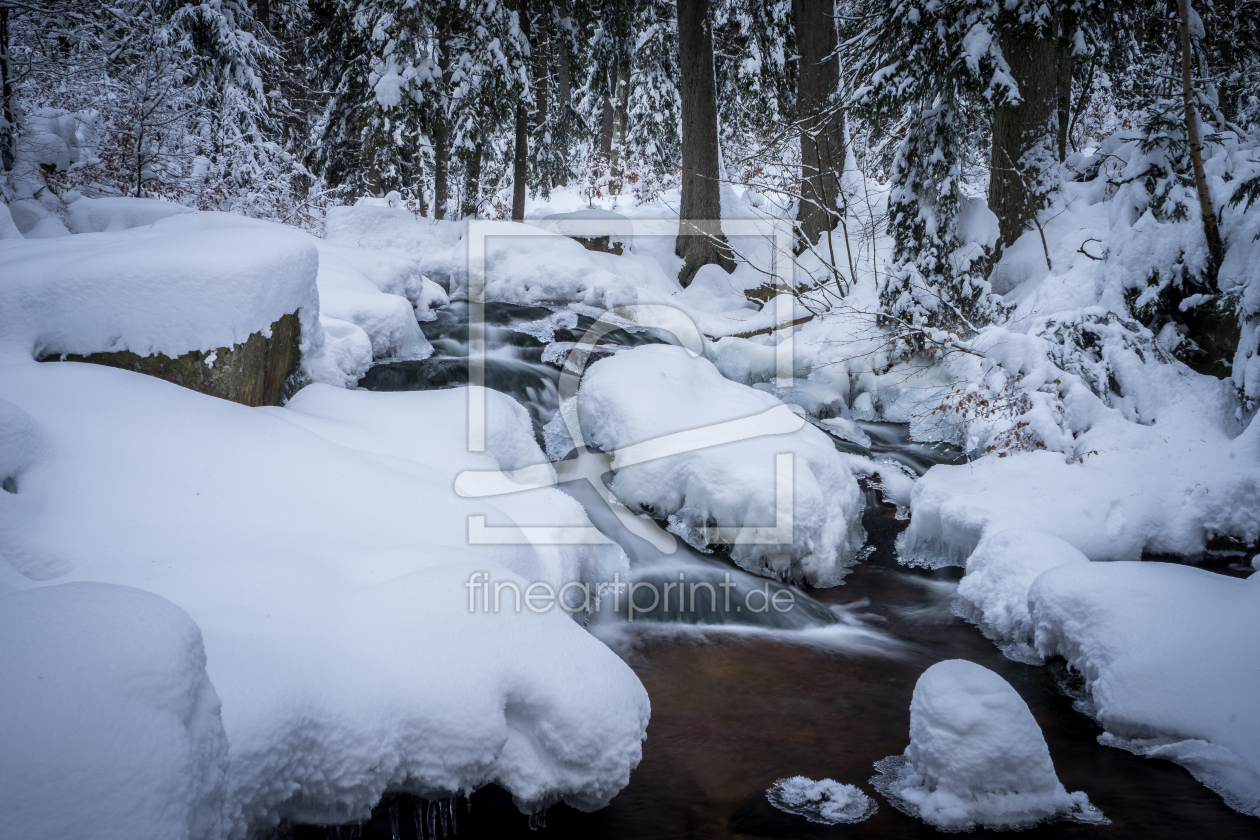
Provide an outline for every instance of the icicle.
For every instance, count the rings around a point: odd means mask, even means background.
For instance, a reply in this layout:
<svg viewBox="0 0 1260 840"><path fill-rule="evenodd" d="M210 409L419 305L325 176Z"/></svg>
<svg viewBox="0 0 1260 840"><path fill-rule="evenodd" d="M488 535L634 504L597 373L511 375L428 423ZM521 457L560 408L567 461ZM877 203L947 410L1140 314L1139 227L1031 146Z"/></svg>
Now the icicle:
<svg viewBox="0 0 1260 840"><path fill-rule="evenodd" d="M425 800L421 799L417 799L413 811L413 816L415 827L415 831L417 840L423 840L426 836L423 824L423 815L425 804Z"/></svg>
<svg viewBox="0 0 1260 840"><path fill-rule="evenodd" d="M545 807L530 814L528 824L531 831L541 829L546 827L546 809Z"/></svg>
<svg viewBox="0 0 1260 840"><path fill-rule="evenodd" d="M391 827L391 840L401 840L399 820L399 812L397 803L396 801L389 806L389 815Z"/></svg>
<svg viewBox="0 0 1260 840"><path fill-rule="evenodd" d="M455 797L450 800L450 819L452 836L458 835L457 820L456 821L458 806L459 794L457 793Z"/></svg>
<svg viewBox="0 0 1260 840"><path fill-rule="evenodd" d="M441 823L442 838L446 839L449 835L449 820L450 800L443 799L438 802L439 815Z"/></svg>
<svg viewBox="0 0 1260 840"><path fill-rule="evenodd" d="M426 802L427 824L427 832L426 837L431 838L437 838L437 827L436 823L437 813L437 802Z"/></svg>

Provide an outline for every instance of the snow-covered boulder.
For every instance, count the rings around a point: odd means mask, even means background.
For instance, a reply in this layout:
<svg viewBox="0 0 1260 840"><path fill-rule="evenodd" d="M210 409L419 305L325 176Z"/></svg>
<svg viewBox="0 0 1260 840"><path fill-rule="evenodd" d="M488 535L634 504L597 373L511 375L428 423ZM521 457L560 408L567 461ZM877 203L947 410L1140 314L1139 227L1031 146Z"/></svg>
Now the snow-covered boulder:
<svg viewBox="0 0 1260 840"><path fill-rule="evenodd" d="M1107 732L1100 741L1141 754L1179 762L1238 811L1260 817L1260 718L1256 706L1260 693L1260 658L1255 645L1260 636L1260 574L1243 581L1182 565L1152 562L1118 562L1066 566L1046 572L1034 582L1027 595L1039 653L1045 656L1061 656L1084 678L1089 708Z"/></svg>
<svg viewBox="0 0 1260 840"><path fill-rule="evenodd" d="M995 533L985 537L966 563L965 575L957 590L957 611L964 618L977 625L1014 660L1039 664L1041 660L1032 646L1034 639L1032 622L1028 610L1028 591L1034 580L1045 571L1059 566L1089 562L1085 555L1061 539L1043 533L1014 529Z"/></svg>
<svg viewBox="0 0 1260 840"><path fill-rule="evenodd" d="M710 361L673 345L646 345L594 362L585 374L577 398L581 428L588 442L615 454L613 492L628 506L669 522L668 529L699 549L722 541L731 542L732 559L743 568L780 579L822 586L838 584L865 537L860 521L863 504L854 476L825 433L806 424L773 395L725 379ZM779 454L791 455L792 481L790 498L775 486ZM782 517L791 517L791 546L769 536ZM715 528L734 534L733 541L715 539ZM681 433L677 445L658 439Z"/></svg>
<svg viewBox="0 0 1260 840"><path fill-rule="evenodd" d="M446 796L497 781L528 811L562 800L587 809L599 808L624 786L639 758L649 712L648 696L633 671L562 609L516 611L509 591L499 611L469 610L469 576L486 572L491 584L541 582L556 591L567 582L626 579L626 558L615 545L534 545L523 539L471 539L475 516L489 528L590 526L579 503L551 486L485 499L460 499L451 489L462 470L498 471L545 463L524 408L505 395L485 390L487 451L467 452L469 389L381 394L312 384L281 408L250 409L129 372L90 364L0 364L0 392L10 404L0 421L0 569L0 584L29 589L43 581L96 581L144 588L183 608L201 629L231 754L223 801L229 837L239 838L288 818L332 822L362 819L389 787Z"/></svg>
<svg viewBox="0 0 1260 840"><path fill-rule="evenodd" d="M0 242L0 356L9 361L58 358L67 355L152 374L200 391L249 404L277 404L287 378L297 369L300 353L318 348L317 253L307 236L277 227L168 232L149 229L42 241Z"/></svg>
<svg viewBox="0 0 1260 840"><path fill-rule="evenodd" d="M1026 703L1010 685L997 674L975 663L957 659L938 662L920 676L911 701L910 743L902 756L891 757L875 764L881 774L870 780L896 807L943 831L969 831L979 826L995 830L1022 829L1047 820L1065 818L1094 823L1107 821L1082 792L1068 793L1058 779L1046 742Z"/></svg>
<svg viewBox="0 0 1260 840"><path fill-rule="evenodd" d="M539 228L573 238L589 250L598 251L621 255L624 247L633 246L633 223L629 218L617 212L594 208L577 211L545 215L538 224Z"/></svg>
<svg viewBox="0 0 1260 840"><path fill-rule="evenodd" d="M1012 529L1033 530L1056 536L1094 560L1137 560L1144 552L1199 557L1212 535L1227 534L1247 543L1260 539L1260 424L1253 423L1235 438L1209 423L1179 423L1172 417L1152 427L1117 420L1109 437L1095 437L1098 447L1077 459L1046 451L1018 453L1006 458L984 457L965 466L936 466L917 482L911 498L912 523L897 541L901 562L930 566L963 565L986 534ZM1211 406L1200 407L1206 415Z"/></svg>
<svg viewBox="0 0 1260 840"><path fill-rule="evenodd" d="M80 198L70 204L66 212L66 223L71 233L111 232L146 226L173 215L195 212L191 208L158 199L131 197L107 197L103 198Z"/></svg>
<svg viewBox="0 0 1260 840"><path fill-rule="evenodd" d="M156 837L208 840L222 836L221 816L228 751L218 697L207 675L201 632L185 612L165 599L133 588L100 583L69 583L0 594L0 804L5 836L36 840L88 837L110 840Z"/></svg>

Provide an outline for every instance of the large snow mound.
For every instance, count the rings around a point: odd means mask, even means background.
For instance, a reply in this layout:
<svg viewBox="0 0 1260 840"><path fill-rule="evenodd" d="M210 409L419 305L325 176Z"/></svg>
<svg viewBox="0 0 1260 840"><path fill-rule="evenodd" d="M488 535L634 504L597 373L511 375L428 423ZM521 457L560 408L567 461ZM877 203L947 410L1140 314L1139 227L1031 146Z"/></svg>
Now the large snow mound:
<svg viewBox="0 0 1260 840"><path fill-rule="evenodd" d="M1085 679L1090 709L1108 732L1102 742L1181 763L1237 811L1260 816L1260 718L1255 711L1260 692L1260 666L1254 643L1260 636L1260 575L1242 581L1182 565L1151 562L1122 562L1067 566L1046 572L1032 584L1028 597L1038 650L1045 656L1060 655Z"/></svg>
<svg viewBox="0 0 1260 840"><path fill-rule="evenodd" d="M144 588L185 609L204 633L209 674L220 696L231 757L223 803L227 836L238 838L286 818L327 822L362 818L388 787L448 795L498 781L528 811L562 799L586 810L602 806L625 784L640 755L649 709L647 696L632 670L563 611L516 611L470 612L467 582L475 570L497 582L544 582L555 589L571 580L606 580L627 566L617 547L470 543L470 516L484 516L487 527L590 525L578 502L550 486L485 501L459 499L451 490L459 471L512 469L544 462L525 410L505 395L485 390L488 451L467 453L468 390L382 394L308 385L284 408L250 409L127 371L77 363L0 365L0 391L8 401L0 454L9 492L0 493L0 550L11 586L30 587L42 581L100 581Z"/></svg>
<svg viewBox="0 0 1260 840"><path fill-rule="evenodd" d="M251 334L265 331L283 315L302 310L304 331L319 307L315 282L319 256L307 236L274 225L272 229L238 229L167 232L149 228L118 233L69 236L51 240L2 241L0 249L0 356L9 361L23 358L129 350L144 357L158 352L171 357L243 343Z"/></svg>
<svg viewBox="0 0 1260 840"><path fill-rule="evenodd" d="M860 521L863 501L852 473L826 434L802 422L772 395L725 379L711 362L675 345L646 345L597 361L586 371L577 396L580 425L587 440L607 452L615 452L612 490L625 505L669 522L669 529L697 548L709 547L714 528L735 529L731 558L744 569L784 580L823 586L838 584L865 537ZM681 432L692 432L682 450L659 456L638 447L635 455L620 450ZM792 479L790 500L778 498L776 487L777 454L791 454ZM762 541L787 512L793 526L791 545ZM719 443L731 429L743 429L742 439Z"/></svg>
<svg viewBox="0 0 1260 840"><path fill-rule="evenodd" d="M1022 829L1050 819L1068 818L1086 822L1106 822L1083 792L1068 793L1058 779L1046 742L1026 703L1010 685L997 674L975 663L956 659L939 662L927 669L916 684L911 703L910 742L903 755L884 760L875 765L881 773L871 781L896 807L944 831L969 831L980 825L993 830Z"/></svg>
<svg viewBox="0 0 1260 840"><path fill-rule="evenodd" d="M1049 569L1068 564L1089 562L1087 557L1063 540L1046 534L1023 530L1007 530L987 535L967 561L965 575L957 589L957 613L974 623L1012 659L1038 665L1042 661L1032 646L1034 639L1032 622L1028 609L1028 591L1035 578Z"/></svg>
<svg viewBox="0 0 1260 840"><path fill-rule="evenodd" d="M132 228L147 226L173 215L195 212L191 208L157 199L130 197L108 197L104 198L79 198L69 205L66 211L66 221L69 231L75 234L119 231Z"/></svg>
<svg viewBox="0 0 1260 840"><path fill-rule="evenodd" d="M158 596L132 588L98 583L69 583L0 595L0 780L0 805L6 836L43 840L88 836L102 840L153 837L204 839L220 836L222 795L229 754L217 696L206 673L206 658L199 629L184 611Z"/></svg>
<svg viewBox="0 0 1260 840"><path fill-rule="evenodd" d="M1137 560L1144 552L1189 556L1201 555L1212 536L1224 533L1249 543L1260 538L1260 426L1254 423L1234 439L1208 427L1189 429L1150 427L1126 422L1125 440L1076 460L1046 451L1016 454L1006 458L984 458L964 466L936 466L917 482L911 497L912 524L897 541L901 561L926 565L963 565L985 534L1012 529L1038 530L1062 539L1093 560Z"/></svg>

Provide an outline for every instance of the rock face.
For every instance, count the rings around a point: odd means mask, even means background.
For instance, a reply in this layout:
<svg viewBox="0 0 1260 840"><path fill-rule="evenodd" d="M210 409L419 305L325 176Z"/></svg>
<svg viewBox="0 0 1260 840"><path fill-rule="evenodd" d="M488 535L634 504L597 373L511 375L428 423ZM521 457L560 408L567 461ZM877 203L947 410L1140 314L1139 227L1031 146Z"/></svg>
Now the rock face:
<svg viewBox="0 0 1260 840"><path fill-rule="evenodd" d="M97 364L144 373L202 393L250 406L280 405L285 384L298 367L300 359L300 327L298 315L295 311L271 323L269 339L260 332L252 334L244 343L211 351L193 351L174 358L161 354L143 357L131 351L103 352L82 356L70 354L48 357L40 361L73 361Z"/></svg>

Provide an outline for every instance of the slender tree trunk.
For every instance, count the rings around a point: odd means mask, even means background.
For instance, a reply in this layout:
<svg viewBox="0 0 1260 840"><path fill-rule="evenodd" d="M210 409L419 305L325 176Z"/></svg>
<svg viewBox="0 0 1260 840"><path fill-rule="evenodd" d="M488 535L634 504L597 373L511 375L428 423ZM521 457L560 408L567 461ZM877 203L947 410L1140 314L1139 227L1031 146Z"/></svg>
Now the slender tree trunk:
<svg viewBox="0 0 1260 840"><path fill-rule="evenodd" d="M466 162L465 171L465 181L461 205L461 218L470 218L476 216L479 208L480 200L480 181L482 157L482 143L478 141Z"/></svg>
<svg viewBox="0 0 1260 840"><path fill-rule="evenodd" d="M571 79L567 38L562 38L558 47L558 79L557 108L561 110L558 116L558 120L568 120L571 106ZM564 144L560 144L559 152L567 172L568 152ZM561 186L567 182L567 178L560 178L554 186Z"/></svg>
<svg viewBox="0 0 1260 840"><path fill-rule="evenodd" d="M0 94L3 100L0 115L6 124L0 137L0 164L4 171L12 170L15 160L16 118L12 107L13 97L12 77L9 58L10 40L8 7L0 6Z"/></svg>
<svg viewBox="0 0 1260 840"><path fill-rule="evenodd" d="M615 143L612 151L611 162L615 172L620 173L620 167L624 165L625 147L628 125L628 102L630 83L630 73L629 68L621 68L617 74L615 94Z"/></svg>
<svg viewBox="0 0 1260 840"><path fill-rule="evenodd" d="M728 272L734 271L734 261L720 229L719 155L716 94L714 71L712 34L707 21L708 0L677 0L678 23L682 136L682 172L679 234L676 244L676 254L686 260L678 278L684 288L689 285L697 270L705 264L718 264Z"/></svg>
<svg viewBox="0 0 1260 840"><path fill-rule="evenodd" d="M793 0L793 13L799 59L797 104L802 158L801 197L797 218L800 238L811 244L817 241L821 233L835 228L839 219L837 205L840 193L840 181L845 162L844 117L833 98L839 87L840 71L837 47L834 0Z"/></svg>
<svg viewBox="0 0 1260 840"><path fill-rule="evenodd" d="M1056 83L1057 136L1058 157L1060 164L1066 160L1068 143L1068 135L1071 113L1071 100L1072 78L1075 62L1074 45L1068 33L1061 33L1059 37Z"/></svg>
<svg viewBox="0 0 1260 840"><path fill-rule="evenodd" d="M1217 284L1217 272L1223 260L1224 249L1204 169L1201 139L1199 131L1192 80L1192 45L1189 27L1189 0L1178 0L1178 9L1180 20L1182 95L1184 107L1184 119L1188 135L1192 166L1209 254L1208 285L1214 292Z"/></svg>
<svg viewBox="0 0 1260 840"><path fill-rule="evenodd" d="M1033 32L1016 20L1012 12L1004 12L1000 19L1002 23L1000 44L1022 98L1019 104L998 106L994 110L989 205L999 220L998 254L1018 238L1044 204L1044 197L1036 190L1043 167L1038 156L1053 154L1051 147L1055 139L1052 133L1057 98L1058 40L1054 35L1056 24L1052 23L1048 37Z"/></svg>
<svg viewBox="0 0 1260 840"><path fill-rule="evenodd" d="M512 221L523 222L524 218L528 173L529 117L523 99L518 101L516 106L515 123L513 187ZM526 41L532 47L532 42L528 0L518 0L519 24Z"/></svg>
<svg viewBox="0 0 1260 840"><path fill-rule="evenodd" d="M433 134L435 150L434 161L434 219L445 219L450 195L449 175L450 159L450 128L446 109L452 74L450 58L450 44L451 14L449 4L445 4L438 21L438 59L442 77L442 89L437 98L437 113Z"/></svg>
<svg viewBox="0 0 1260 840"><path fill-rule="evenodd" d="M614 101L615 89L610 89L609 94L604 98L603 103L600 146L600 154L604 160L611 161L612 153L614 126L614 116L615 112ZM617 62L614 62L610 77L614 86L618 71Z"/></svg>
<svg viewBox="0 0 1260 840"><path fill-rule="evenodd" d="M270 31L271 7L271 0L256 0L255 18L265 31Z"/></svg>

